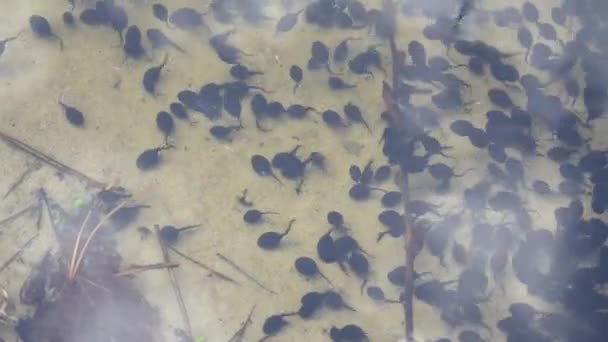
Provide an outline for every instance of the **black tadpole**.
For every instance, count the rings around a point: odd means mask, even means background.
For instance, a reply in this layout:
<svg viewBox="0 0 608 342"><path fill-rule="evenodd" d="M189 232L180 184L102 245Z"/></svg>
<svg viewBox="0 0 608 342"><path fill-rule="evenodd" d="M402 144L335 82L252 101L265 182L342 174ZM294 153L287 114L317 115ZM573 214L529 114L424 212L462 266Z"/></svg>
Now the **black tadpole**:
<svg viewBox="0 0 608 342"><path fill-rule="evenodd" d="M346 309L352 311L356 311L353 307L347 304L339 293L338 293L334 291L330 290L326 292L325 291L324 302L325 306L326 306L331 309L335 310L339 310Z"/></svg>
<svg viewBox="0 0 608 342"><path fill-rule="evenodd" d="M290 68L289 73L290 77L295 83L293 90L295 94L296 90L299 86L303 78L303 73L302 69L298 66L293 64Z"/></svg>
<svg viewBox="0 0 608 342"><path fill-rule="evenodd" d="M155 87L159 80L161 72L168 60L168 54L166 54L161 64L157 66L147 69L144 74L142 82L144 89L151 95L155 96Z"/></svg>
<svg viewBox="0 0 608 342"><path fill-rule="evenodd" d="M256 173L263 177L270 176L275 179L278 183L283 184L272 171L270 162L264 156L258 155L254 155L251 159L251 163L253 168Z"/></svg>
<svg viewBox="0 0 608 342"><path fill-rule="evenodd" d="M182 103L176 102L174 102L170 104L169 108L171 113L176 117L181 120L186 120L191 122L186 108Z"/></svg>
<svg viewBox="0 0 608 342"><path fill-rule="evenodd" d="M335 111L331 110L326 110L326 111L322 113L322 118L325 123L331 128L336 128L345 127L347 126L343 121L342 117Z"/></svg>
<svg viewBox="0 0 608 342"><path fill-rule="evenodd" d="M136 164L139 169L143 171L148 170L155 168L159 164L161 160L160 155L160 151L172 148L175 146L167 145L160 147L145 150L137 157Z"/></svg>
<svg viewBox="0 0 608 342"><path fill-rule="evenodd" d="M350 121L363 124L367 129L370 133L372 133L371 129L368 124L363 118L360 108L350 102L344 106L344 112L346 116Z"/></svg>
<svg viewBox="0 0 608 342"><path fill-rule="evenodd" d="M279 33L282 33L290 31L297 23L299 14L303 12L304 9L302 9L298 11L293 13L289 13L280 18L276 25L275 30L275 35Z"/></svg>
<svg viewBox="0 0 608 342"><path fill-rule="evenodd" d="M179 238L179 234L185 231L190 230L196 228L200 226L200 224L195 225L191 225L178 228L170 225L163 226L160 231L160 238L166 243L171 244L175 244Z"/></svg>
<svg viewBox="0 0 608 342"><path fill-rule="evenodd" d="M217 139L217 140L221 140L231 142L233 137L232 136L234 132L239 130L243 127L239 125L230 126L226 126L216 125L211 127L209 131L213 137Z"/></svg>
<svg viewBox="0 0 608 342"><path fill-rule="evenodd" d="M29 20L31 29L39 36L43 38L52 38L58 41L60 45L60 50L63 50L63 42L61 38L53 32L49 23L47 19L41 16L37 15L32 15Z"/></svg>
<svg viewBox="0 0 608 342"><path fill-rule="evenodd" d="M182 53L188 52L180 46L175 43L166 36L161 30L155 28L146 30L146 35L152 46L152 48L161 48L166 46L170 46L174 48Z"/></svg>
<svg viewBox="0 0 608 342"><path fill-rule="evenodd" d="M249 207L253 206L254 203L251 201L247 199L248 191L248 189L244 189L241 194L241 195L237 197L238 200L241 205L245 207Z"/></svg>
<svg viewBox="0 0 608 342"><path fill-rule="evenodd" d="M159 3L157 3L152 5L153 15L159 20L163 22L169 27L169 23L168 20L169 14L167 8L163 5Z"/></svg>
<svg viewBox="0 0 608 342"><path fill-rule="evenodd" d="M128 25L128 16L126 12L123 8L116 5L114 5L109 9L108 18L110 22L110 27L118 33L120 45L124 44L123 32Z"/></svg>
<svg viewBox="0 0 608 342"><path fill-rule="evenodd" d="M157 126L160 131L164 134L165 142L168 146L168 137L174 132L175 128L174 121L172 117L167 111L162 111L157 114L156 121Z"/></svg>
<svg viewBox="0 0 608 342"><path fill-rule="evenodd" d="M141 43L141 32L137 26L133 25L127 29L125 36L125 41L123 46L123 50L128 57L137 58L143 57L146 53Z"/></svg>
<svg viewBox="0 0 608 342"><path fill-rule="evenodd" d="M307 277L311 277L320 276L329 284L333 287L333 283L319 270L318 266L315 261L311 258L307 257L300 257L295 260L294 265L297 271L301 274Z"/></svg>
<svg viewBox="0 0 608 342"><path fill-rule="evenodd" d="M262 329L266 336L259 340L259 342L263 342L270 337L280 332L288 323L284 318L284 317L296 315L298 313L286 313L282 314L273 315L267 318L264 323Z"/></svg>
<svg viewBox="0 0 608 342"><path fill-rule="evenodd" d="M233 65L230 69L230 75L239 80L245 80L255 75L260 75L264 73L260 71L254 71L250 70L245 66L241 64L235 64L237 65Z"/></svg>
<svg viewBox="0 0 608 342"><path fill-rule="evenodd" d="M335 63L340 63L345 61L348 55L348 45L349 41L354 40L359 40L362 38L346 38L339 43L334 50L333 57L334 64Z"/></svg>
<svg viewBox="0 0 608 342"><path fill-rule="evenodd" d="M335 76L333 76L328 79L328 84L332 90L340 90L351 89L356 87L356 84L352 84L346 83L342 78Z"/></svg>
<svg viewBox="0 0 608 342"><path fill-rule="evenodd" d="M62 94L58 100L58 103L63 107L65 116L68 121L73 125L77 127L83 127L85 122L84 114L77 109L71 106L66 105L62 100L63 96Z"/></svg>
<svg viewBox="0 0 608 342"><path fill-rule="evenodd" d="M283 237L285 237L290 231L295 220L296 219L292 219L289 223L287 229L283 233L271 232L267 232L261 235L258 240L257 243L260 248L267 250L271 250L276 249L279 245Z"/></svg>
<svg viewBox="0 0 608 342"><path fill-rule="evenodd" d="M259 223L261 220L263 215L272 214L278 214L278 212L271 212L273 211L264 212L254 209L250 209L252 210L249 210L244 214L243 219L246 223L253 224Z"/></svg>
<svg viewBox="0 0 608 342"><path fill-rule="evenodd" d="M357 252L352 252L352 253L348 260L348 264L350 268L362 281L361 287L360 289L362 294L364 288L367 283L369 275L369 262L365 256L361 253Z"/></svg>

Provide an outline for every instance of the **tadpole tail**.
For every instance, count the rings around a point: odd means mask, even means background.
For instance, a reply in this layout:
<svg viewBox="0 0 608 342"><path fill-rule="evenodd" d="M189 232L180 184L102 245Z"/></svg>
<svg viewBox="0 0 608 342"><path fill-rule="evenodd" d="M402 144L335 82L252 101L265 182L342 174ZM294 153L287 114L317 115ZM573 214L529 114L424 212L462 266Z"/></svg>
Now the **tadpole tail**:
<svg viewBox="0 0 608 342"><path fill-rule="evenodd" d="M56 41L57 39L60 45L60 51L63 51L63 48L64 46L62 38L61 38L57 35L53 33L52 35L51 33L51 37L53 37Z"/></svg>
<svg viewBox="0 0 608 342"><path fill-rule="evenodd" d="M184 231L189 230L200 227L201 225L202 224L197 224L195 225L190 225L178 228L178 231Z"/></svg>
<svg viewBox="0 0 608 342"><path fill-rule="evenodd" d="M14 40L18 38L22 32L21 30L20 32L19 32L15 35L11 37L5 38L5 39L0 41L1 44L3 44Z"/></svg>
<svg viewBox="0 0 608 342"><path fill-rule="evenodd" d="M383 231L385 232L380 232L377 237L376 242L379 243L380 241L384 236L385 235L389 232L387 231Z"/></svg>
<svg viewBox="0 0 608 342"><path fill-rule="evenodd" d="M186 54L187 54L187 51L180 46L173 42L174 41L169 41L169 44L174 48L180 52Z"/></svg>
<svg viewBox="0 0 608 342"><path fill-rule="evenodd" d="M283 186L284 185L280 179L273 173L270 174L272 178L276 180L279 184Z"/></svg>
<svg viewBox="0 0 608 342"><path fill-rule="evenodd" d="M168 61L168 53L165 53L164 57L161 64L157 67L162 70Z"/></svg>
<svg viewBox="0 0 608 342"><path fill-rule="evenodd" d="M335 75L341 75L341 73L337 73L332 70L329 61L326 65L326 69L330 74Z"/></svg>
<svg viewBox="0 0 608 342"><path fill-rule="evenodd" d="M292 228L293 224L296 220L297 219L291 219L286 230L281 234L281 238L282 237L286 236L289 233Z"/></svg>
<svg viewBox="0 0 608 342"><path fill-rule="evenodd" d="M366 121L362 121L363 124L367 129L370 134L374 134L373 133L370 127Z"/></svg>
<svg viewBox="0 0 608 342"><path fill-rule="evenodd" d="M335 288L335 286L323 273L319 271L319 275L331 286Z"/></svg>
<svg viewBox="0 0 608 342"><path fill-rule="evenodd" d="M266 133L272 130L264 128L263 128L260 124L259 120L256 117L256 127L259 131L263 133ZM273 175L273 176L278 182L282 184L281 181L276 178L277 177Z"/></svg>
<svg viewBox="0 0 608 342"><path fill-rule="evenodd" d="M469 172L474 170L474 168L470 168L468 169L463 172L459 174L454 174L454 177L462 177L468 173Z"/></svg>
<svg viewBox="0 0 608 342"><path fill-rule="evenodd" d="M363 292L368 281L367 277L366 279L363 280L361 285L360 290L361 295L363 295Z"/></svg>
<svg viewBox="0 0 608 342"><path fill-rule="evenodd" d="M297 195L300 195L305 178L303 175L300 181L296 187L295 190Z"/></svg>

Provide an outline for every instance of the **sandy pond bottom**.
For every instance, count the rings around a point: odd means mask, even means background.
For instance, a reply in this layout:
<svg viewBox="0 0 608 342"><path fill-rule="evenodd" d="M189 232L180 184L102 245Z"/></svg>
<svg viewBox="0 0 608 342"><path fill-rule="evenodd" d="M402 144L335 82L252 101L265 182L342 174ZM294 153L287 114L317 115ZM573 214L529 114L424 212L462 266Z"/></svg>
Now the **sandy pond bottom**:
<svg viewBox="0 0 608 342"><path fill-rule="evenodd" d="M329 228L325 218L329 210L339 210L364 250L372 254L370 284L381 286L389 298L397 298L400 290L389 283L385 274L403 263L403 240L386 237L378 244L375 238L382 229L376 217L383 210L377 193L367 202L353 202L347 195L352 184L347 171L351 164L364 165L372 159L378 167L385 163L378 144L384 125L379 115L385 109L381 98L382 72L372 79L345 74L345 80L358 84L355 89L333 93L327 86L327 72L305 72L303 82L295 94L287 72L293 63L305 68L313 41L319 40L332 47L346 37L362 38L351 42L351 50L359 52L377 43L389 68L388 46L367 31L322 30L301 20L292 32L274 36L274 21L254 27L237 19L231 42L251 55L242 57L242 63L265 74L253 78L251 83L272 91L268 97L286 104L297 103L339 111L349 100L360 106L373 132L357 125L338 131L330 130L314 113L303 120L264 121L269 133L256 131L247 100L243 102L244 129L237 133L232 143L218 143L208 132L211 123L199 114L191 113L196 123L176 122L176 133L169 139L177 148L163 152L160 168L144 173L135 167L135 159L143 150L163 144L163 138L156 128L155 117L160 110L166 110L179 91L230 80L229 67L220 61L207 43L210 33L169 30L151 15L152 0L116 0L126 8L130 23L143 28L161 28L188 52L184 54L169 49L169 60L162 74L156 98L145 93L140 83L144 71L163 59L160 50L150 54L153 61L125 59L116 34L108 28L89 27L79 22L71 29L62 24L61 14L70 7L65 0L44 1L3 1L0 5L0 36L22 34L8 45L0 61L0 130L20 139L100 182L127 187L137 202L148 205L132 224L114 234L123 265L161 263L163 255L155 237L142 238L139 226L200 224L202 228L188 233L175 245L179 250L238 281L238 285L211 276L191 262L172 256L181 266L175 270L195 335L205 341L227 341L256 306L245 340L254 342L263 336L261 325L269 315L297 310L303 293L330 289L323 280L305 280L294 271L293 261L300 256L316 257L316 242ZM289 317L290 325L274 341L328 341L327 330L334 325L357 324L365 329L372 341L397 341L403 337L403 317L401 305L376 303L360 292L360 280L344 274L336 265L318 264L355 311L323 312L309 321ZM63 175L1 142L0 147L0 192L7 191L25 170L31 169L19 187L0 202L0 217L6 217L36 202L41 186L54 201L73 214L95 191L72 177ZM428 189L432 181L423 176L413 178L414 196L442 205L441 213L456 213L462 204L461 191L477 181L485 171L486 154L475 149L465 140L450 134L447 126L452 119L466 116L452 112L435 135L446 145L455 146L449 151L457 170L475 169L455 182L450 193L438 196ZM294 191L295 183L286 179L283 186L270 178L257 176L250 167L250 157L256 153L270 157L280 151L288 151L300 144L300 157L317 150L327 157L327 173L311 169L300 196ZM129 281L159 313L158 341L177 341L173 330L185 326L166 270L143 272ZM19 302L19 291L31 268L40 262L48 249L60 249L45 211L38 237L0 275L0 285L7 289L16 317L32 312ZM499 341L505 338L495 327L496 320L506 316L509 302L528 301L540 308L548 308L547 304L527 295L525 287L513 277L509 266L504 279L505 294L491 281L495 296L482 306L486 324L493 328L492 334L473 326L488 340ZM0 228L0 262L6 260L36 233L36 215L26 215ZM415 302L416 332L420 341L457 336L459 330L447 327L439 318L439 313L424 303ZM489 41L502 51L520 51L513 30L499 29L489 23L468 31L473 37ZM480 101L473 106L472 120L481 124L489 105L485 91L496 82L488 78L470 79L463 69L457 74L472 85L469 98ZM533 215L536 226L554 228L553 208L567 203L565 199L541 200L531 194L523 199L538 213ZM417 271L429 271L442 280L456 279L461 268L448 257L444 268L424 250L417 262ZM55 42L34 37L28 25L28 17L35 13L46 17L66 45L61 52ZM259 235L268 230L282 231L293 217L297 222L278 251L263 251L255 245ZM248 226L241 220L245 209L236 199L245 188L256 209L281 213L266 216L262 225ZM412 38L426 42L421 31L428 19L400 18L399 44L404 48ZM557 184L560 175L538 157L528 163L530 177ZM84 129L69 126L56 99L63 93L65 101L87 115ZM224 254L277 293L266 293L215 255ZM268 15L276 18L302 7L305 1L286 1L268 6ZM163 2L171 9L184 5L202 9L200 1ZM522 73L532 72L519 55L510 60ZM3 325L0 334L7 342L15 339L13 329ZM428 54L445 53L436 42L426 45ZM209 19L213 33L231 29ZM471 239L463 229L456 239L467 246ZM537 1L542 17L549 16L540 5L555 6L553 1ZM502 5L494 1L483 1L484 8L491 9ZM594 131L600 136L603 128L600 121ZM393 182L385 182L381 187L395 189ZM86 6L77 1L76 15ZM417 97L418 104L429 103L428 99ZM224 113L223 124L233 123ZM345 72L345 65L333 67ZM601 139L596 147L605 147Z"/></svg>

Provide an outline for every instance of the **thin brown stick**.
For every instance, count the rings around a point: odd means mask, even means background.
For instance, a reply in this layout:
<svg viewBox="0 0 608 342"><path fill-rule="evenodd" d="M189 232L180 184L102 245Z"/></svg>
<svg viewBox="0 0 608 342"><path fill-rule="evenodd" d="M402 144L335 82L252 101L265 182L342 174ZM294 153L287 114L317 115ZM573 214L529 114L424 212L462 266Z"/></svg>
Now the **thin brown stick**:
<svg viewBox="0 0 608 342"><path fill-rule="evenodd" d="M25 179L28 175L37 169L36 167L30 166L23 172L20 176L9 188L5 194L3 198L4 199L6 199L13 191L17 189L17 188Z"/></svg>
<svg viewBox="0 0 608 342"><path fill-rule="evenodd" d="M247 272L245 271L233 261L229 259L225 256L220 253L216 253L217 256L224 261L233 267L239 272L252 281L258 286L264 290L272 294L276 294L278 293L270 289L265 286L254 277Z"/></svg>
<svg viewBox="0 0 608 342"><path fill-rule="evenodd" d="M139 265L133 265L121 271L114 273L115 276L129 276L138 273L150 270L166 269L179 267L179 263L155 263L157 264Z"/></svg>
<svg viewBox="0 0 608 342"><path fill-rule="evenodd" d="M406 228L404 235L404 242L403 246L405 254L405 297L403 303L403 310L405 322L405 335L406 341L411 342L415 341L414 334L413 296L414 288L414 263L416 255L415 248L416 236L415 238L414 220L408 209L408 204L410 200L410 194L409 179L407 171L402 164L400 167L401 174L399 183L399 187L403 197L403 223ZM406 115L399 107L395 101L397 96L394 92L399 88L399 72L402 66L403 60L402 53L398 50L394 32L389 38L392 67L392 89L385 81L383 85L383 96L387 109L391 116L390 125L405 138L407 128ZM393 0L383 0L383 9L386 15L390 17L390 20L395 20L395 5Z"/></svg>
<svg viewBox="0 0 608 342"><path fill-rule="evenodd" d="M66 165L43 153L31 146L7 134L0 131L0 138L12 146L28 154L61 172L75 177L86 182L90 186L98 188L105 188L105 184L96 180L73 168Z"/></svg>
<svg viewBox="0 0 608 342"><path fill-rule="evenodd" d="M0 272L4 271L27 247L39 236L39 232L35 232L37 233L29 239L6 261L0 266Z"/></svg>
<svg viewBox="0 0 608 342"><path fill-rule="evenodd" d="M104 216L90 233L81 250L78 257L73 269L70 269L69 280L73 280L77 272L86 252L86 250L91 241L97 232L110 217L127 203L127 200L120 203Z"/></svg>
<svg viewBox="0 0 608 342"><path fill-rule="evenodd" d="M0 226L11 222L15 220L26 213L36 208L38 208L39 204L32 204L27 207L14 214L13 214L6 218L1 220L0 222Z"/></svg>
<svg viewBox="0 0 608 342"><path fill-rule="evenodd" d="M194 341L194 336L193 334L189 316L183 297L177 278L173 269L168 268L169 277L177 300L185 327L187 336L190 340ZM160 230L157 224L155 227L156 236L162 251L163 259L165 263L171 263L168 251L167 245L163 241L160 234Z"/></svg>
<svg viewBox="0 0 608 342"><path fill-rule="evenodd" d="M248 315L246 320L243 322L241 326L229 340L228 342L242 342L245 333L247 328L252 321L251 319L254 311L257 305L253 305Z"/></svg>
<svg viewBox="0 0 608 342"><path fill-rule="evenodd" d="M175 248L171 246L166 246L173 252L189 261L202 268L221 279L237 284L239 284L237 281L215 270L201 262L192 258L185 254L181 252Z"/></svg>

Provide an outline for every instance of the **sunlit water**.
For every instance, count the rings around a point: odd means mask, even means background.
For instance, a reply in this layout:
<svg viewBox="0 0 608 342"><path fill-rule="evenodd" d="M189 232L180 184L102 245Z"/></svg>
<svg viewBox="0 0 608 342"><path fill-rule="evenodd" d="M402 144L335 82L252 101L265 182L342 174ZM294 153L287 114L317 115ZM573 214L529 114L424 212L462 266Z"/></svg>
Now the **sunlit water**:
<svg viewBox="0 0 608 342"><path fill-rule="evenodd" d="M351 31L335 29L325 30L307 23L302 15L293 31L275 35L275 23L283 14L303 8L307 1L275 1L264 12L273 19L255 26L236 18L234 25L221 25L208 16L204 17L214 33L236 29L229 41L247 53L240 61L251 69L264 71L248 83L270 90L267 97L287 105L297 103L340 112L348 101L360 106L372 132L360 124L334 131L311 111L304 120L263 120L267 133L256 130L248 99L242 101L244 128L235 134L233 143L219 143L208 134L212 123L198 113L190 112L195 124L177 120L175 134L168 139L177 148L163 152L159 169L141 173L134 164L141 151L164 144L155 122L156 113L167 108L179 91L230 80L229 66L219 60L207 42L212 33L203 28L190 32L171 30L152 16L151 0L119 0L129 14L129 25L138 25L141 29L160 28L188 53L167 49L169 57L154 98L143 90L141 82L144 70L161 62L165 52L148 50L152 60L125 60L115 32L106 27L90 27L78 21L74 27L65 27L60 16L70 5L64 0L47 1L3 1L0 5L0 36L21 35L8 44L0 62L0 129L42 150L66 164L102 182L118 184L130 190L138 201L150 205L131 226L116 234L124 265L161 262L160 250L156 239L141 239L136 227L171 224L177 226L201 224L202 228L183 235L177 246L180 250L239 281L240 286L207 276L199 267L175 256L180 265L177 273L195 335L207 341L226 341L239 327L255 304L254 320L244 339L252 342L262 337L261 324L272 314L297 311L303 293L330 289L322 279L308 281L295 272L293 262L299 256L315 257L322 270L356 312L325 310L309 320L289 317L290 325L272 340L281 341L324 341L329 327L355 323L365 329L372 341L397 341L403 337L403 314L401 305L376 303L360 292L360 279L346 275L335 265L318 262L315 246L319 237L330 229L325 217L330 210L341 211L352 235L370 255L372 273L368 283L382 287L388 298L397 299L401 290L389 283L385 274L403 263L403 240L386 237L376 243L378 233L383 230L376 216L382 211L379 192L366 202L355 202L347 196L352 183L347 171L351 164L363 166L371 159L377 167L386 163L378 144L385 125L379 115L385 110L380 91L385 75L377 70L373 79L349 74L345 64L331 66L347 81L357 85L353 90L331 91L327 85L327 71L306 71L312 41L320 40L332 49L346 37L361 38L350 42L351 57L375 44L382 53L384 67L391 72L388 44L365 29ZM487 154L449 131L449 123L456 118L470 119L480 128L491 105L485 92L501 84L489 76L472 78L463 67L453 71L472 87L464 92L466 101L475 101L470 116L459 111L443 112L441 126L432 133L445 145L454 146L446 152L456 159L432 158L455 166L456 171L474 170L453 181L451 191L440 196L432 191L434 182L428 175L412 177L413 197L440 204L439 212L446 215L461 210L463 190L478 181L486 171ZM61 177L46 165L28 175L22 185L0 203L2 218L34 202L36 189L44 187L53 199L70 209L76 199L89 198L91 193L75 179ZM327 173L310 167L300 196L294 190L296 183L285 179L282 186L269 177L260 177L251 170L250 157L256 153L271 158L275 153L292 149L299 144L301 158L316 150L327 157ZM508 265L502 289L490 279L491 299L482 305L484 321L493 331L469 325L489 341L505 340L494 322L506 316L509 303L524 300L543 310L552 307L527 293ZM173 330L184 326L166 271L147 271L132 279L164 318L158 341L176 341ZM495 27L488 13L476 12L463 24L464 37L486 41L504 52L520 52L507 60L523 74L536 72L525 61L513 29ZM28 309L18 303L19 288L32 266L54 242L47 220L41 237L0 275L0 282L16 305L15 315L27 315ZM447 327L432 306L415 301L415 328L420 341L457 336L462 329ZM519 191L537 227L555 229L553 210L568 203L563 197L542 198L526 191ZM399 15L398 43L404 50L411 39L423 41L429 55L446 54L443 45L425 40L421 29L431 21L425 17ZM0 262L5 260L34 233L34 217L24 217L1 229ZM1 165L0 191L5 191L33 163L32 159L0 143ZM424 250L416 261L417 272L429 271L440 280L455 280L463 267L453 262L448 248L445 268ZM525 160L528 181L543 179L555 188L560 180L558 169L543 157ZM269 230L282 231L292 217L297 220L279 251L263 251L255 245L259 235ZM55 41L37 38L29 29L28 17L35 13L48 18L55 33L65 41L63 52ZM241 220L245 210L236 199L245 188L256 209L281 213L265 216L263 225L249 226ZM86 114L85 128L75 128L66 121L57 99L63 94L65 102ZM277 294L266 293L216 256L218 252L231 258ZM295 63L305 69L303 82L294 94L288 68ZM204 1L164 2L170 10L187 5L205 12ZM536 1L543 21L550 21L548 10L558 1ZM466 246L470 244L470 229L458 229L455 239ZM507 5L497 1L479 1L479 7L489 11ZM428 96L419 95L412 101L418 105L431 104ZM1 327L0 336L13 341L11 327ZM515 103L525 103L525 93L510 92ZM605 126L600 119L592 127L599 138ZM556 25L559 36L566 40L572 33ZM225 113L219 123L233 125L236 121ZM606 143L600 138L592 140L594 148L605 148ZM381 189L397 189L392 180L380 185ZM453 51L453 63L466 63L465 59ZM489 220L499 223L503 217L489 213ZM77 3L76 16L89 4ZM463 226L471 225L469 214L463 215ZM542 134L540 151L551 135ZM375 0L367 6L378 8L382 5ZM550 91L564 94L557 85ZM545 42L556 49L556 42Z"/></svg>

